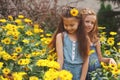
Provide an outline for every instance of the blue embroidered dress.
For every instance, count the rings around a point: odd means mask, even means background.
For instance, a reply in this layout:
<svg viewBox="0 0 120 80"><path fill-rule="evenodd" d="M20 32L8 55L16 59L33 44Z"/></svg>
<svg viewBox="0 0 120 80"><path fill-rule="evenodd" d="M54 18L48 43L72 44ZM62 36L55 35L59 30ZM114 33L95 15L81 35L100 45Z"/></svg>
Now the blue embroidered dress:
<svg viewBox="0 0 120 80"><path fill-rule="evenodd" d="M80 80L80 76L81 74L83 61L78 50L78 45L77 41L71 41L67 33L65 31L63 34L63 51L64 55L63 53L64 57L64 60L63 69L70 71L73 75L73 79L71 80Z"/></svg>
<svg viewBox="0 0 120 80"><path fill-rule="evenodd" d="M94 50L95 52L90 55L89 60L89 65L88 72L86 80L91 80L89 73L90 72L97 70L96 69L101 67L100 64L99 59L98 61L98 56L96 52L96 50L94 45L92 45L91 48L91 50ZM99 76L95 76L97 77L97 80L101 80Z"/></svg>

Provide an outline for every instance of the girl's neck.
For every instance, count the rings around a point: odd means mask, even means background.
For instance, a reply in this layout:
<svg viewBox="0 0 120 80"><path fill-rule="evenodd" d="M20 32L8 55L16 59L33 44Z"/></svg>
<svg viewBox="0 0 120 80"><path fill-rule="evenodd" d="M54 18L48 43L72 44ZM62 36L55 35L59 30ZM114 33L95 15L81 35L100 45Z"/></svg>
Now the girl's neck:
<svg viewBox="0 0 120 80"><path fill-rule="evenodd" d="M71 41L77 41L77 36L74 32L74 34L69 34L68 32L68 37L69 37Z"/></svg>

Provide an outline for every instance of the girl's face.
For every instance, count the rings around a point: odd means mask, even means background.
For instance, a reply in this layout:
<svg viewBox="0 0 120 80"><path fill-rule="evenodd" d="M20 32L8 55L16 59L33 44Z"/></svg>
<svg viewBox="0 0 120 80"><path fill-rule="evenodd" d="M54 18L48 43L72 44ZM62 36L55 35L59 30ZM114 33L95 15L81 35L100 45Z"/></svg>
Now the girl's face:
<svg viewBox="0 0 120 80"><path fill-rule="evenodd" d="M79 21L79 20L73 17L71 18L63 18L64 27L67 32L71 34L76 33L77 29L78 29Z"/></svg>
<svg viewBox="0 0 120 80"><path fill-rule="evenodd" d="M89 32L93 30L96 20L96 17L93 15L87 15L84 20L84 24L87 32Z"/></svg>

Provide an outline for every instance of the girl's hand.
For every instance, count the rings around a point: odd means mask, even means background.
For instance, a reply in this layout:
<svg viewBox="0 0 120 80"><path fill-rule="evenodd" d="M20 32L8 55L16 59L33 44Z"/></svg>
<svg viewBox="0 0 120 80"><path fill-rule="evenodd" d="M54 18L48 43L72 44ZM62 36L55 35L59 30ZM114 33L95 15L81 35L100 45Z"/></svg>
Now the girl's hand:
<svg viewBox="0 0 120 80"><path fill-rule="evenodd" d="M117 64L113 58L109 58L109 64L113 64L117 65Z"/></svg>

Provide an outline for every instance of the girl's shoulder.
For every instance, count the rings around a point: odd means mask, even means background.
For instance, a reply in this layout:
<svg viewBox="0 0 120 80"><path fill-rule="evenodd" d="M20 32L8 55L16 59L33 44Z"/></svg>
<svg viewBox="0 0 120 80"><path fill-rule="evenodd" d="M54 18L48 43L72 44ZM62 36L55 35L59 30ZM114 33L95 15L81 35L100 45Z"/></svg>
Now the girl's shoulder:
<svg viewBox="0 0 120 80"><path fill-rule="evenodd" d="M62 33L58 33L56 36L56 38L58 38L62 37Z"/></svg>
<svg viewBox="0 0 120 80"><path fill-rule="evenodd" d="M99 38L93 39L92 41L89 37L88 39L90 43L90 46L96 46L99 42Z"/></svg>
<svg viewBox="0 0 120 80"><path fill-rule="evenodd" d="M62 32L60 33L59 33L55 36L58 37L62 37L62 38L68 34L66 32Z"/></svg>
<svg viewBox="0 0 120 80"><path fill-rule="evenodd" d="M56 36L57 39L61 39L61 37L63 41L64 36L64 32L60 32L62 33L58 33Z"/></svg>
<svg viewBox="0 0 120 80"><path fill-rule="evenodd" d="M99 43L100 45L100 40L98 39L92 43L94 44L92 45L97 46Z"/></svg>

